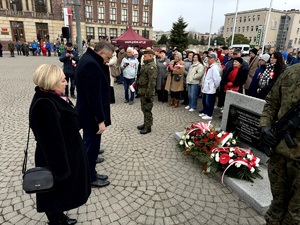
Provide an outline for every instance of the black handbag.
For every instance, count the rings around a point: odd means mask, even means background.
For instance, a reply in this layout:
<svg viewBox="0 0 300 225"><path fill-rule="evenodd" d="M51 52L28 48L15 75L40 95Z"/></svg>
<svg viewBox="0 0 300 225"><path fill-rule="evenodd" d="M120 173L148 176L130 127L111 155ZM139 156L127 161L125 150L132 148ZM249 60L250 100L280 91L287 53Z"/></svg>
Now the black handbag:
<svg viewBox="0 0 300 225"><path fill-rule="evenodd" d="M179 75L174 75L174 80L176 81L180 81L181 80L181 76Z"/></svg>
<svg viewBox="0 0 300 225"><path fill-rule="evenodd" d="M30 132L30 125L28 131L28 136L26 148L24 152L25 153L22 170L23 178L23 189L27 194L35 193L48 192L53 190L54 188L54 180L52 172L46 167L37 167L26 170L27 164L28 151Z"/></svg>

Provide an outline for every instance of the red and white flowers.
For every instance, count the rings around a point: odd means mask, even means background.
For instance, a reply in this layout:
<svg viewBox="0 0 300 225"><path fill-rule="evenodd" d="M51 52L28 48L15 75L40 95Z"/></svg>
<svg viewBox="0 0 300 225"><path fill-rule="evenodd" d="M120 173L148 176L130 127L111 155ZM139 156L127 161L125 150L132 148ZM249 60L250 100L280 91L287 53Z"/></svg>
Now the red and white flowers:
<svg viewBox="0 0 300 225"><path fill-rule="evenodd" d="M253 153L248 149L240 148L236 146L237 142L237 138L231 133L224 131L216 131L209 121L205 123L203 122L193 124L186 128L186 129L178 144L180 148L182 148L184 154L194 156L202 165L203 171L207 172L211 167L216 169L216 171L222 171L221 180L223 184L224 175L240 179L244 179L253 182L253 178L260 177L258 168L260 159L253 155Z"/></svg>

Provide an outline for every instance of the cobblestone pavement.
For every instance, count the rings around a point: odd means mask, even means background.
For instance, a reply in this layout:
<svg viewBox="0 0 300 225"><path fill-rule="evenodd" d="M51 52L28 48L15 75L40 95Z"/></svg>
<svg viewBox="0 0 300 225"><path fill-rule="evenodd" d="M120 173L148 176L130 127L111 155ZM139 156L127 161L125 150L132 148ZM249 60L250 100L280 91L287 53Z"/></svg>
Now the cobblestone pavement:
<svg viewBox="0 0 300 225"><path fill-rule="evenodd" d="M239 198L231 189L221 184L219 177L202 173L199 165L189 157L182 155L174 138L174 132L183 130L185 126L199 120L198 113L186 111L182 105L176 109L169 107L165 104L155 102L153 111L154 117L154 125L150 134L140 135L135 126L142 124L142 114L138 98L133 105L123 103L123 85L116 85L115 89L117 101L112 107L112 124L103 135L102 148L106 151L103 155L105 162L97 165L97 169L103 174L109 175L110 185L100 189L94 188L87 204L68 212L69 217L78 219L78 224L127 225L141 224L170 225L176 224L185 225L212 225L225 224L253 225L264 224L263 217ZM11 59L6 55L0 61L0 83L1 87L0 102L0 114L1 118L0 131L0 224L6 225L41 224L46 224L47 220L44 214L37 213L35 209L35 195L28 195L22 191L21 171L28 126L28 108L34 92L34 85L32 81L32 75L34 70L39 64L46 63L61 65L57 58L51 57L29 57L17 56ZM33 166L34 139L30 140L29 168ZM219 119L213 121L214 126L219 126L220 122Z"/></svg>

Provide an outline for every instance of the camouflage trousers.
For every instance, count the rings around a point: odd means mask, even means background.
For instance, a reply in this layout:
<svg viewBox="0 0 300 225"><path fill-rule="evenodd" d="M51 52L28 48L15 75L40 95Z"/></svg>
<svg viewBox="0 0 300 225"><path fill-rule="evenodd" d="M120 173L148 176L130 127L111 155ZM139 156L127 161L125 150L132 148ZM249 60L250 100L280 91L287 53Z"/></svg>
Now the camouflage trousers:
<svg viewBox="0 0 300 225"><path fill-rule="evenodd" d="M273 198L271 205L265 216L266 221L266 225L300 225L300 162L289 159L282 156L274 152L270 158L268 169L268 174L270 182L271 190Z"/></svg>
<svg viewBox="0 0 300 225"><path fill-rule="evenodd" d="M142 96L140 97L141 101L141 109L144 115L144 123L145 127L146 127L150 128L153 124L153 119L152 112L154 97L147 98L144 96Z"/></svg>

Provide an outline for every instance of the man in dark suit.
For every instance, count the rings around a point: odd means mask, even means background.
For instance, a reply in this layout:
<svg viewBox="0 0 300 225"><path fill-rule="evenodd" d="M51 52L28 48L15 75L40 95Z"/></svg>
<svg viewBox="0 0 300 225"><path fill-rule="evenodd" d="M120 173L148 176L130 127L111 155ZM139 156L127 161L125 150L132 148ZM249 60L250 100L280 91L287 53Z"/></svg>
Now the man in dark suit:
<svg viewBox="0 0 300 225"><path fill-rule="evenodd" d="M110 116L110 88L109 67L106 65L112 56L114 48L108 41L101 41L95 45L94 50L88 48L85 54L81 58L77 66L75 77L77 89L77 100L76 109L79 115L82 128L83 128L83 138L86 148L91 174L91 185L97 187L101 187L109 185L110 182L107 180L108 176L98 174L95 168L96 166L96 160L99 152L101 137L102 134L111 123Z"/></svg>

